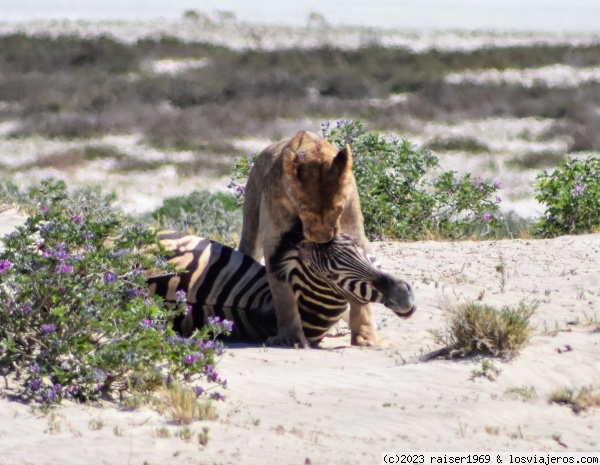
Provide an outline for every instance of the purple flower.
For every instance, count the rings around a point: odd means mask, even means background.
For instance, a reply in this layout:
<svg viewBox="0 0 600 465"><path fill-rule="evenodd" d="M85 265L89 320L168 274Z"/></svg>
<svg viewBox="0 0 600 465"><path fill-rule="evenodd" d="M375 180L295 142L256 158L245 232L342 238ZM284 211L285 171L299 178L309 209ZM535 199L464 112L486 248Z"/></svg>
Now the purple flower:
<svg viewBox="0 0 600 465"><path fill-rule="evenodd" d="M39 232L41 237L45 237L47 234L53 230L53 226L50 224L45 224L41 226Z"/></svg>
<svg viewBox="0 0 600 465"><path fill-rule="evenodd" d="M56 274L68 274L72 272L73 271L73 267L70 265L64 264L64 263L60 265L55 271Z"/></svg>
<svg viewBox="0 0 600 465"><path fill-rule="evenodd" d="M189 304L187 304L185 309L185 313L186 315L191 313L192 309L192 306Z"/></svg>
<svg viewBox="0 0 600 465"><path fill-rule="evenodd" d="M204 373L208 380L212 382L218 382L219 378L218 374L215 370L213 366L209 364L208 364L204 366Z"/></svg>
<svg viewBox="0 0 600 465"><path fill-rule="evenodd" d="M198 386L193 386L193 389L195 393L196 397L198 397L202 395L205 391L202 387Z"/></svg>
<svg viewBox="0 0 600 465"><path fill-rule="evenodd" d="M79 390L77 386L71 386L66 389L67 394L74 396L79 392Z"/></svg>
<svg viewBox="0 0 600 465"><path fill-rule="evenodd" d="M585 186L586 185L582 182L583 183L578 184L575 188L571 190L571 195L576 197L577 196L581 195L582 192Z"/></svg>
<svg viewBox="0 0 600 465"><path fill-rule="evenodd" d="M216 317L209 316L207 319L207 324L210 326L212 326L219 323L220 321L220 317L218 316L214 316Z"/></svg>
<svg viewBox="0 0 600 465"><path fill-rule="evenodd" d="M501 196L497 195L495 197L496 202L499 203L503 200L502 199Z"/></svg>
<svg viewBox="0 0 600 465"><path fill-rule="evenodd" d="M42 395L42 399L47 403L53 403L56 401L57 395L58 390L54 390L54 386L51 388L46 389Z"/></svg>
<svg viewBox="0 0 600 465"><path fill-rule="evenodd" d="M489 214L484 214L482 218L483 221L485 222L489 222L491 218L491 215Z"/></svg>
<svg viewBox="0 0 600 465"><path fill-rule="evenodd" d="M67 256L66 249L66 244L62 243L58 245L58 249L57 251L53 253L54 257L61 261L62 261L66 260Z"/></svg>
<svg viewBox="0 0 600 465"><path fill-rule="evenodd" d="M6 272L12 265L12 264L10 261L6 260L1 260L0 263L0 274L2 274Z"/></svg>
<svg viewBox="0 0 600 465"><path fill-rule="evenodd" d="M493 187L496 189L501 189L503 188L500 182L496 181L493 183Z"/></svg>
<svg viewBox="0 0 600 465"><path fill-rule="evenodd" d="M132 289L130 289L125 291L125 296L129 299L133 299L139 296L140 294L140 290L136 288Z"/></svg>
<svg viewBox="0 0 600 465"><path fill-rule="evenodd" d="M44 205L43 204L40 208L40 210L42 213L46 213L48 212L48 208Z"/></svg>
<svg viewBox="0 0 600 465"><path fill-rule="evenodd" d="M40 368L38 364L32 364L30 368L33 373L38 374L40 373Z"/></svg>
<svg viewBox="0 0 600 465"><path fill-rule="evenodd" d="M189 354L184 356L184 363L189 364L193 364L195 361L195 357L192 355Z"/></svg>
<svg viewBox="0 0 600 465"><path fill-rule="evenodd" d="M233 322L226 319L221 322L221 326L223 330L227 332L231 332L233 329Z"/></svg>
<svg viewBox="0 0 600 465"><path fill-rule="evenodd" d="M44 336L47 336L55 331L55 325L51 323L50 324L46 324L41 326L41 329Z"/></svg>
<svg viewBox="0 0 600 465"><path fill-rule="evenodd" d="M109 272L104 275L104 283L107 284L113 283L116 282L117 278L117 275L113 272Z"/></svg>
<svg viewBox="0 0 600 465"><path fill-rule="evenodd" d="M186 291L182 289L180 289L175 293L175 297L177 301L182 301L186 300L187 294L186 296Z"/></svg>
<svg viewBox="0 0 600 465"><path fill-rule="evenodd" d="M225 396L224 396L218 392L215 392L211 394L211 399L218 401L225 401Z"/></svg>
<svg viewBox="0 0 600 465"><path fill-rule="evenodd" d="M31 389L33 392L37 392L41 387L41 381L38 379L33 379L31 383Z"/></svg>
<svg viewBox="0 0 600 465"><path fill-rule="evenodd" d="M81 216L77 215L72 215L71 218L72 221L76 222L80 222L82 220Z"/></svg>
<svg viewBox="0 0 600 465"><path fill-rule="evenodd" d="M151 319L144 319L142 322L142 323L146 328L151 329L153 327L153 323Z"/></svg>
<svg viewBox="0 0 600 465"><path fill-rule="evenodd" d="M215 341L210 340L208 341L200 341L198 344L199 348L202 350L207 350L205 349L213 350L216 348L216 344Z"/></svg>

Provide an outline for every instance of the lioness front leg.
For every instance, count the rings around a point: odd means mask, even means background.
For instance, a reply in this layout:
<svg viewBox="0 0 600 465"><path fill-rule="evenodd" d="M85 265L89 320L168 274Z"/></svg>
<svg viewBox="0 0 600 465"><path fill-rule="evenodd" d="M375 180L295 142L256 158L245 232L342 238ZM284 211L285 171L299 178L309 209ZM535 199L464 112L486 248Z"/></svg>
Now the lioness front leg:
<svg viewBox="0 0 600 465"><path fill-rule="evenodd" d="M267 275L274 302L278 329L277 335L268 338L267 345L274 346L282 346L291 347L297 345L302 348L309 348L309 343L303 331L301 320L295 297L291 286L286 282L280 280L272 273L268 273Z"/></svg>
<svg viewBox="0 0 600 465"><path fill-rule="evenodd" d="M359 346L376 346L380 345L381 341L378 336L376 325L372 317L370 304L362 305L350 303L350 317L349 324L351 331L351 344Z"/></svg>

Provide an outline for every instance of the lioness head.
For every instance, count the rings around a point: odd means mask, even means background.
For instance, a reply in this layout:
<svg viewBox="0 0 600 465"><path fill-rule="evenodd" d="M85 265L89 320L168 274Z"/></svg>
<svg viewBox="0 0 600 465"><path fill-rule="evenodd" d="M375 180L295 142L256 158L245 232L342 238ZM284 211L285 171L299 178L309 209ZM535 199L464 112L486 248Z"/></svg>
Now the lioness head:
<svg viewBox="0 0 600 465"><path fill-rule="evenodd" d="M307 240L319 243L329 242L340 232L340 218L345 206L352 179L352 157L349 145L339 151L325 139L313 133L303 131L297 134L284 148L282 153L285 182L285 191L294 206L303 226L304 235Z"/></svg>

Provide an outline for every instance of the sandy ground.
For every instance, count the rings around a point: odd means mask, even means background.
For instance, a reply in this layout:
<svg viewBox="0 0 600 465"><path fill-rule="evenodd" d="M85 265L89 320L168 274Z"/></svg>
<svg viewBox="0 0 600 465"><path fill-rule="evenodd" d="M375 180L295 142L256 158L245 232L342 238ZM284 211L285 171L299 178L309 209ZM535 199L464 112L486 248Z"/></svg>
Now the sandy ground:
<svg viewBox="0 0 600 465"><path fill-rule="evenodd" d="M230 347L220 362L220 372L228 381L227 400L218 404L219 420L191 424L194 440L187 443L175 435L181 429L151 410L128 412L90 406L68 405L47 416L32 413L29 407L0 398L0 464L237 464L350 464L381 463L381 451L598 451L600 447L600 408L575 415L568 407L548 403L549 394L564 386L580 387L600 383L600 323L600 234L544 240L458 242L376 243L372 247L385 268L415 285L419 308L410 320L400 320L380 305L374 309L385 343L381 349L350 348L346 329L324 341L324 349L301 350L254 347ZM532 338L521 354L511 361L493 361L502 371L496 381L472 377L472 371L482 365L480 360L418 362L420 354L436 348L428 330L444 328L444 306L479 298L493 306L514 305L523 300L539 303ZM0 214L0 234L4 234L21 221L12 209ZM532 386L538 397L527 402L506 390ZM210 428L210 440L204 448L195 439L204 426ZM496 266L503 261L506 270L504 288ZM157 429L166 427L172 436L159 438Z"/></svg>

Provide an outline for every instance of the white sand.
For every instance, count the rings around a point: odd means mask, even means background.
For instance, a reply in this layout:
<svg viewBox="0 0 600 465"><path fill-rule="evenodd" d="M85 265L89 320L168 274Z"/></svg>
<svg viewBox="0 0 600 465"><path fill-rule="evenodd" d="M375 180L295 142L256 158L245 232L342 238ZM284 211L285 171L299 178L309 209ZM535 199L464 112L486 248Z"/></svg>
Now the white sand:
<svg viewBox="0 0 600 465"><path fill-rule="evenodd" d="M54 418L31 414L28 407L0 397L0 464L239 464L380 464L382 451L597 451L600 447L600 408L576 415L568 407L547 403L551 392L566 385L578 387L600 383L600 324L590 324L600 310L600 234L544 240L460 242L376 243L373 248L385 268L413 283L418 299L418 310L410 320L399 320L382 306L374 309L386 344L380 350L349 347L349 334L326 339L325 350L289 350L270 348L229 348L220 363L220 374L228 380L227 401L218 404L218 421L193 423L194 439L190 444L175 436L179 428L150 410L123 413L115 409L73 405L57 409ZM482 296L483 302L497 306L515 305L522 300L539 302L532 339L520 355L510 362L493 361L502 371L495 383L484 378L471 379L471 371L481 366L481 360L416 362L421 352L436 348L428 331L444 327L443 302L457 303ZM506 389L525 386L534 387L538 398L525 402ZM0 234L5 233L20 220L13 210L0 215ZM204 425L210 429L211 439L205 448L198 445L195 438ZM502 257L507 272L503 293L497 267ZM166 426L172 434L168 439L156 436L156 429ZM103 423L102 429L92 429L99 420Z"/></svg>
<svg viewBox="0 0 600 465"><path fill-rule="evenodd" d="M159 38L163 36L173 37L186 42L207 42L239 49L256 48L268 50L293 47L309 48L322 45L351 49L367 45L379 44L383 46L402 47L419 52L435 49L448 51L455 50L469 51L474 49L540 44L557 45L564 44L583 45L596 44L600 39L600 34L587 31L565 33L537 31L533 32L472 30L390 29L350 26L335 27L325 24L310 27L249 23L232 19L203 17L198 20L182 19L162 19L133 21L101 20L96 21L82 20L36 20L17 22L0 21L0 34L23 33L33 35L79 35L89 37L108 35L127 43L133 43L142 38Z"/></svg>

